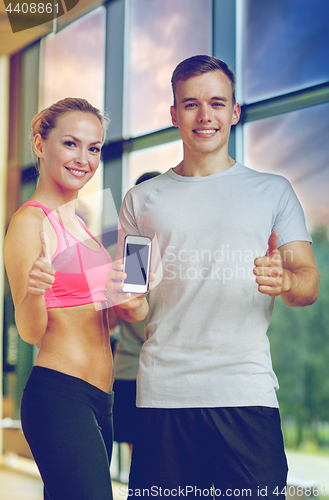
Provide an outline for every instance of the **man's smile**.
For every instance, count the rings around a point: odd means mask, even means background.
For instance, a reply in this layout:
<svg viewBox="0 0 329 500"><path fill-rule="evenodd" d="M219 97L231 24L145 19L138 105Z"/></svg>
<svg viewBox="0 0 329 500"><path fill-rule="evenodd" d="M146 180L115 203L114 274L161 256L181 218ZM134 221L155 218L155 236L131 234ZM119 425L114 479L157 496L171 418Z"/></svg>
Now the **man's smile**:
<svg viewBox="0 0 329 500"><path fill-rule="evenodd" d="M216 133L219 130L217 129L194 129L193 132L199 135L208 136L209 136Z"/></svg>

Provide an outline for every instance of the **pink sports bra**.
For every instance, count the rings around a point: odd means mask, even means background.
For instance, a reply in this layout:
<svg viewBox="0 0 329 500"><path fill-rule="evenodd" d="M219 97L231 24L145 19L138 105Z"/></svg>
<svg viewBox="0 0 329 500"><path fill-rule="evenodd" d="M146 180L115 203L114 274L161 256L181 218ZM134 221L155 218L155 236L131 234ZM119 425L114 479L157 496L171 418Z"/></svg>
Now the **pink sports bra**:
<svg viewBox="0 0 329 500"><path fill-rule="evenodd" d="M108 278L107 274L111 267L112 263L110 255L103 246L89 231L86 226L82 225L91 238L99 244L99 249L92 249L69 233L51 210L39 203L34 201L28 201L23 206L31 206L40 207L44 212L55 230L58 240L57 248L51 260L55 273L55 280L51 289L45 292L45 300L47 309L51 308L70 307L94 303L101 303L101 307L106 307L107 303L106 295Z"/></svg>

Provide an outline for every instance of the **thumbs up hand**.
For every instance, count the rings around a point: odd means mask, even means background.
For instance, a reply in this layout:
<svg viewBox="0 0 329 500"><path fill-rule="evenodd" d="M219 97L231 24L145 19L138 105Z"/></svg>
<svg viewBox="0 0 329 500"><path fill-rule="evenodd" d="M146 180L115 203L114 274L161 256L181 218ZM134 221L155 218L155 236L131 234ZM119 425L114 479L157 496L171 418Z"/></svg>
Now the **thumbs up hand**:
<svg viewBox="0 0 329 500"><path fill-rule="evenodd" d="M253 272L256 276L256 282L258 285L259 292L275 297L281 294L283 290L284 272L281 254L277 247L278 241L278 232L272 232L268 241L268 248L265 256L256 258L254 262L255 266Z"/></svg>
<svg viewBox="0 0 329 500"><path fill-rule="evenodd" d="M54 281L54 275L55 273L51 266L51 260L49 250L49 239L46 233L40 230L39 235L40 235L41 249L39 257L35 260L30 271L26 288L27 292L33 295L43 295L45 291L51 288Z"/></svg>
<svg viewBox="0 0 329 500"><path fill-rule="evenodd" d="M269 238L268 243L268 248L266 254L266 256L270 256L274 254L276 252L278 252L277 245L279 236L277 232L272 232Z"/></svg>

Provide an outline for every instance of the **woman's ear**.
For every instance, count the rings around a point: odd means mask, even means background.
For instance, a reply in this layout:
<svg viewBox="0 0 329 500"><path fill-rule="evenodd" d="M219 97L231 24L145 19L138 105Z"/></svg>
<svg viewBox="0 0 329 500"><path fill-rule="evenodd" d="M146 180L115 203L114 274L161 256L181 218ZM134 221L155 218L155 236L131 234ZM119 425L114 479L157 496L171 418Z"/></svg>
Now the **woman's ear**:
<svg viewBox="0 0 329 500"><path fill-rule="evenodd" d="M38 132L34 137L33 143L34 149L34 151L36 155L39 159L43 157L43 139L42 139L40 134Z"/></svg>

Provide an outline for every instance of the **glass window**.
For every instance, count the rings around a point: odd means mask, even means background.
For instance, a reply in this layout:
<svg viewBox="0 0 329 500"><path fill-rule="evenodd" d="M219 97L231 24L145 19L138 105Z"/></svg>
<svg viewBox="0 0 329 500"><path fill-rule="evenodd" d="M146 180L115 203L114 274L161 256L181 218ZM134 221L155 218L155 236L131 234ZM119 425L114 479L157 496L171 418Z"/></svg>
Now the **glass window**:
<svg viewBox="0 0 329 500"><path fill-rule="evenodd" d="M329 167L328 163L329 151L329 103L245 124L244 128L245 132L245 163L248 167L258 170L280 174L287 178L293 186L306 214L309 231L319 226L329 227Z"/></svg>
<svg viewBox="0 0 329 500"><path fill-rule="evenodd" d="M57 33L48 35L43 41L40 65L41 69L40 86L40 97L39 108L43 109L65 97L82 97L98 108L103 109L104 103L105 49L105 22L106 14L104 6L93 11Z"/></svg>
<svg viewBox="0 0 329 500"><path fill-rule="evenodd" d="M328 387L324 382L329 376L328 354L329 338L329 290L328 256L329 252L329 196L329 103L250 123L245 125L246 159L245 164L254 169L283 175L290 180L304 208L308 227L313 240L313 250L321 278L318 299L312 306L289 308L277 297L268 334L270 340L273 363L280 385L278 396L280 404L285 442L286 446L299 446L303 442L311 442L318 446L325 446L328 439L323 433L324 425L321 423L329 420Z"/></svg>
<svg viewBox="0 0 329 500"><path fill-rule="evenodd" d="M41 66L40 91L39 108L43 109L55 102L66 97L79 97L87 99L94 106L102 110L104 106L105 51L105 25L106 13L105 8L101 6L57 33L48 35L43 41L42 46L40 66ZM96 235L101 233L101 219L98 208L92 200L91 192L100 192L99 203L102 202L101 192L103 185L103 164L101 163L95 175L80 192L79 196L84 197L80 204L81 213L85 211L90 213L88 219L94 221L89 225Z"/></svg>
<svg viewBox="0 0 329 500"><path fill-rule="evenodd" d="M329 9L327 0L277 0L273 2L261 0L247 0L245 4L244 64L245 102L263 99L274 95L325 82L329 79L328 49L329 45Z"/></svg>
<svg viewBox="0 0 329 500"><path fill-rule="evenodd" d="M21 80L25 84L21 84L19 106L20 110L18 128L19 132L20 154L20 165L23 169L35 164L35 159L32 148L30 135L31 133L31 124L33 117L38 113L38 83L39 61L39 44L34 44L22 52L22 69Z"/></svg>
<svg viewBox="0 0 329 500"><path fill-rule="evenodd" d="M129 135L137 136L152 131L172 126L169 110L172 100L170 80L172 72L177 64L182 60L195 54L210 54L212 33L211 22L212 4L211 0L152 0L131 0L131 26L129 82L129 90L128 103L126 103Z"/></svg>
<svg viewBox="0 0 329 500"><path fill-rule="evenodd" d="M163 173L175 166L183 160L183 150L182 141L179 140L163 145L153 147L133 152L129 155L129 167L128 184L127 189L130 189L141 175L147 172L156 171Z"/></svg>

